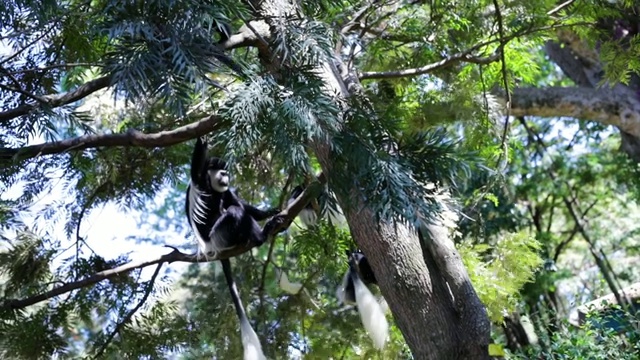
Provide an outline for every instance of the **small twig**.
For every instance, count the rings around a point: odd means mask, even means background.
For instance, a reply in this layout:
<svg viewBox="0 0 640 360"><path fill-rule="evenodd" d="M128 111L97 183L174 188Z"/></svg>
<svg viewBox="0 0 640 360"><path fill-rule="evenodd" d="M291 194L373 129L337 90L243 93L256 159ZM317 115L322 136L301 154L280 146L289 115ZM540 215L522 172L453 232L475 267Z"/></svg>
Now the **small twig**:
<svg viewBox="0 0 640 360"><path fill-rule="evenodd" d="M80 236L80 230L81 224L87 209L92 205L95 199L99 193L109 183L108 181L98 186L94 191L93 191L91 195L82 207L76 226L76 261L79 257L80 247L80 243L85 241Z"/></svg>
<svg viewBox="0 0 640 360"><path fill-rule="evenodd" d="M6 69L2 67L0 67L0 71L4 73L14 84L17 88L21 88L21 85L19 81L14 77L12 73L11 73Z"/></svg>
<svg viewBox="0 0 640 360"><path fill-rule="evenodd" d="M498 31L500 43L498 48L498 52L500 55L502 78L503 76L503 84L506 94L506 107L504 125L501 141L501 146L504 150L500 154L497 161L499 167L500 166L501 158L507 151L506 141L508 133L509 125L510 109L512 104L511 93L508 82L508 75L507 66L504 48L508 41L505 37L503 25L503 20L498 0L493 0L496 13L496 17L498 25Z"/></svg>
<svg viewBox="0 0 640 360"><path fill-rule="evenodd" d="M0 67L17 57L23 52L27 50L27 49L41 40L45 37L53 30L54 30L56 26L59 19L57 19L49 28L43 31L41 35L38 36L15 53L5 58L0 61Z"/></svg>
<svg viewBox="0 0 640 360"><path fill-rule="evenodd" d="M471 55L471 51L475 51L475 46L470 49L450 56L437 62L416 68L393 71L381 72L364 72L359 75L360 80L369 79L375 79L396 78L421 75L425 74L448 67L457 63L466 61L466 62L486 64L497 60L497 56L495 54L485 58L479 58Z"/></svg>
<svg viewBox="0 0 640 360"><path fill-rule="evenodd" d="M39 96L27 91L23 89L21 84L9 71L4 68L0 67L0 71L4 73L13 83L15 87L14 88L4 85L0 85L5 89L12 92L17 92L31 99L41 103L46 103L45 99Z"/></svg>
<svg viewBox="0 0 640 360"><path fill-rule="evenodd" d="M290 186L292 182L294 177L294 173L290 172L288 176L279 198L278 205L281 209L286 200L289 193L289 186Z"/></svg>
<svg viewBox="0 0 640 360"><path fill-rule="evenodd" d="M118 323L113 331L109 335L104 343L95 355L94 359L98 359L104 352L108 346L115 337L124 326L125 324L129 322L132 317L143 305L147 300L152 291L155 281L162 267L163 263L159 263L157 266L155 271L148 283L145 289L145 292L142 298L135 307L128 312L122 320Z"/></svg>
<svg viewBox="0 0 640 360"><path fill-rule="evenodd" d="M18 93L37 102L42 104L46 104L47 100L44 98L36 95L24 90L18 86L14 87L11 87L6 85L0 84L0 88L5 90L8 92L13 92Z"/></svg>
<svg viewBox="0 0 640 360"><path fill-rule="evenodd" d="M266 274L268 266L271 261L271 258L275 243L275 238L270 243L267 258L263 265L260 284L258 290L260 306L259 311L259 317L264 320L264 312L265 308L264 303L264 293Z"/></svg>

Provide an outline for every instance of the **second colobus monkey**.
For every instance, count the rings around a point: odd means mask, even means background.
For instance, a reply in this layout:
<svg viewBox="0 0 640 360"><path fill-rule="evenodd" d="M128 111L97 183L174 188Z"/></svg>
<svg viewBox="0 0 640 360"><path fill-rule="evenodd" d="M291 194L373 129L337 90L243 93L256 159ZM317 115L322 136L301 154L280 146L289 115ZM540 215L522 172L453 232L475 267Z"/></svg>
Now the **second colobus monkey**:
<svg viewBox="0 0 640 360"><path fill-rule="evenodd" d="M277 209L265 211L258 209L243 201L229 189L229 175L226 168L226 163L220 159L215 157L207 158L207 144L198 138L192 155L191 172L191 182L187 189L187 197L185 206L189 224L192 229L199 244L199 250L206 255L211 254L216 256L240 246L248 248L262 245L268 238L275 227L284 222L284 218L275 215L262 229L257 222L279 213ZM245 360L261 360L266 359L262 351L260 342L247 317L236 286L232 276L230 260L226 258L220 260L230 292L239 320Z"/></svg>
<svg viewBox="0 0 640 360"><path fill-rule="evenodd" d="M376 298L367 287L368 284L377 284L375 275L363 253L359 251L355 251L351 252L347 251L347 255L349 260L349 269L345 275L342 283L337 290L337 297L342 303L349 304L356 304L359 313L364 327L376 348L382 350L389 336L389 326L385 316L385 312Z"/></svg>

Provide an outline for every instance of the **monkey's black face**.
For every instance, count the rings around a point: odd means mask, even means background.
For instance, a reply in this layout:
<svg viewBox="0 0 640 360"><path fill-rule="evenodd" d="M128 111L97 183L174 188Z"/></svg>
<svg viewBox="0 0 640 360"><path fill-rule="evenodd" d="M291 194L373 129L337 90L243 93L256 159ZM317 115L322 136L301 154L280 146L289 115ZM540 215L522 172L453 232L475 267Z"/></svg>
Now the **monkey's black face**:
<svg viewBox="0 0 640 360"><path fill-rule="evenodd" d="M212 189L217 192L222 193L226 192L228 190L230 181L229 175L227 171L223 169L209 169L208 172L208 176Z"/></svg>

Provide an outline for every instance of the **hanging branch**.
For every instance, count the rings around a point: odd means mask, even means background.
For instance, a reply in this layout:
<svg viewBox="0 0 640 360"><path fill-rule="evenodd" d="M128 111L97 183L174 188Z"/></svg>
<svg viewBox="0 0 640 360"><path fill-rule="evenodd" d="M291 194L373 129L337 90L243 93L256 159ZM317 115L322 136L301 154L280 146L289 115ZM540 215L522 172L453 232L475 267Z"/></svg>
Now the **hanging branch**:
<svg viewBox="0 0 640 360"><path fill-rule="evenodd" d="M100 348L96 354L94 360L100 358L111 342L124 326L125 324L129 322L132 317L143 305L147 300L153 288L156 279L162 267L163 263L159 263L156 268L154 273L146 286L144 294L142 298L134 308L129 311L123 319L119 322L117 324L113 331L111 332L104 343Z"/></svg>

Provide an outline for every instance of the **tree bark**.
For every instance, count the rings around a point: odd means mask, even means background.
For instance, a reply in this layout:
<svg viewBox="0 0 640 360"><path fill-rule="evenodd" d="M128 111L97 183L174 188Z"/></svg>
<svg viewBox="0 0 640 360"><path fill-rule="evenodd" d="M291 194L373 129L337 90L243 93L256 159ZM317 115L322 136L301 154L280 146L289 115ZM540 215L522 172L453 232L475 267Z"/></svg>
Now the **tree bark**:
<svg viewBox="0 0 640 360"><path fill-rule="evenodd" d="M620 89L612 89L608 87L603 87L596 89L588 87L549 87L545 88L518 88L513 91L511 114L515 116L562 117L570 117L578 119L596 121L603 124L615 126L630 135L640 137L640 102L636 100L634 95Z"/></svg>
<svg viewBox="0 0 640 360"><path fill-rule="evenodd" d="M553 117L568 116L583 120L594 121L617 127L621 134L621 149L635 161L640 163L640 77L633 74L628 85L601 83L604 75L603 67L598 49L592 47L584 41L575 33L567 29L557 31L558 38L557 42L550 41L545 44L545 50L550 59L556 63L567 77L574 81L578 87L572 88L566 88L561 92L556 88L542 89L516 89L513 96L512 115ZM532 103L527 95L536 97L541 103ZM541 104L541 108L532 105ZM603 114L606 110L610 114ZM557 108L551 108L555 104ZM611 37L615 37L612 32Z"/></svg>
<svg viewBox="0 0 640 360"><path fill-rule="evenodd" d="M338 196L337 200L343 210L354 240L367 257L376 275L381 291L388 303L398 326L403 334L415 359L489 359L488 348L490 327L485 309L471 286L460 258L447 232L435 231L430 233L433 246L422 248L416 230L399 223L378 222L373 210L363 202L364 196L355 186L349 190L358 203L350 204L352 200ZM361 88L354 70L347 69L337 53L334 58L318 66L319 75L324 79L326 94L337 94L337 101L349 97ZM317 157L324 173L330 181L335 171L342 171L334 168L329 143L315 141L311 146ZM281 3L266 2L261 3L260 16L276 24L286 20L286 11ZM277 59L269 48L261 48L261 57L266 68L277 73L276 63Z"/></svg>

